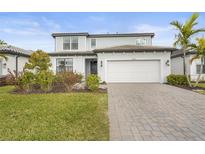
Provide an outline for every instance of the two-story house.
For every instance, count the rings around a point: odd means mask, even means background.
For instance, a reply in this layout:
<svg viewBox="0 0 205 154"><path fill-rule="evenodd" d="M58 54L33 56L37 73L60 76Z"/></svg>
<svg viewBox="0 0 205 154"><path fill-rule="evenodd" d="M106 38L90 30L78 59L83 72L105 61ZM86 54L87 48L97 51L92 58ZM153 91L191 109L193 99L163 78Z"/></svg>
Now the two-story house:
<svg viewBox="0 0 205 154"><path fill-rule="evenodd" d="M90 74L98 74L102 81L108 82L156 82L161 83L166 82L166 76L170 74L171 70L170 63L170 56L172 51L177 50L171 47L155 46L152 45L152 40L154 36L154 33L128 33L118 34L120 33L112 34L100 34L78 33L53 33L52 36L55 41L55 52L49 53L51 57L52 61L52 68L54 72L60 72L65 70L78 72L83 74L85 78Z"/></svg>

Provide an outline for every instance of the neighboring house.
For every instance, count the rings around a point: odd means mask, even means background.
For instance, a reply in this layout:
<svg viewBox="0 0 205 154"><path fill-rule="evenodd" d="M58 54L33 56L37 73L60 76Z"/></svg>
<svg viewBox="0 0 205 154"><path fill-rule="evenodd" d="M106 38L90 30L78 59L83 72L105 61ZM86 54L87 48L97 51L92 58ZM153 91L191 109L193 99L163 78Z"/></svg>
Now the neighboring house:
<svg viewBox="0 0 205 154"><path fill-rule="evenodd" d="M80 72L86 77L90 74L98 74L102 81L108 82L155 82L162 83L166 82L166 76L170 74L171 72L170 60L171 52L177 50L171 47L155 46L152 45L152 40L154 36L154 33L145 33L105 34L72 33L53 33L52 35L55 40L55 52L49 53L51 57L52 61L52 68L54 72L60 72L65 70L70 71Z"/></svg>
<svg viewBox="0 0 205 154"><path fill-rule="evenodd" d="M198 75L200 72L200 66L201 64L200 59L195 59L191 64L190 61L192 58L196 53L197 52L192 51L188 53L187 52L185 63L184 61L183 54L184 53L180 50L172 52L171 57L171 73L174 74L184 75L185 73L185 67L184 63L186 64L187 67L186 68L189 75L190 73L191 80L194 81L197 79ZM203 67L203 72L200 79L205 80L205 63Z"/></svg>
<svg viewBox="0 0 205 154"><path fill-rule="evenodd" d="M8 59L7 61L4 59L0 57L0 76L9 74L8 73L8 69L9 69L13 72L14 71L20 72L23 71L23 68L25 64L28 60L29 55L33 52L26 50L13 46L9 45L0 45L0 53L2 53L6 55Z"/></svg>

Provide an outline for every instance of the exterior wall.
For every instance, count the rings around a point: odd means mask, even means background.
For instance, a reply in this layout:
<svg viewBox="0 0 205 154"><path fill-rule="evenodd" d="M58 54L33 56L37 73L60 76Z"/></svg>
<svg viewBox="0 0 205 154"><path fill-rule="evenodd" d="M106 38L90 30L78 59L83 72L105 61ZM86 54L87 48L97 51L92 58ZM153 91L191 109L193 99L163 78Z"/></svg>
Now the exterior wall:
<svg viewBox="0 0 205 154"><path fill-rule="evenodd" d="M182 57L175 57L177 58L172 58L171 61L171 74L183 75L184 74L183 59Z"/></svg>
<svg viewBox="0 0 205 154"><path fill-rule="evenodd" d="M152 38L150 37L105 37L103 38L96 38L96 48L102 48L114 46L127 45L136 45L136 39L139 38L146 38L147 40L148 45L152 45ZM55 50L56 52L73 51L71 52L80 51L87 51L94 50L91 47L91 38L84 36L78 36L78 41L79 45L78 46L78 50L63 50L63 37L56 37L55 40Z"/></svg>
<svg viewBox="0 0 205 154"><path fill-rule="evenodd" d="M105 38L95 38L96 40L96 47L95 49L99 48L103 48L115 46L128 45L136 45L136 42L137 38L142 38L142 39L146 38L147 39L147 43L149 43L146 45L152 45L152 41L151 37L109 37ZM91 45L91 39L94 39L92 38L87 38L87 50L92 50Z"/></svg>
<svg viewBox="0 0 205 154"><path fill-rule="evenodd" d="M8 69L9 69L13 72L15 69L16 71L16 55L6 55L8 58L8 60L6 61L2 59L1 59L3 67L2 65L2 75L7 75L8 73ZM18 70L19 72L23 71L23 68L25 64L28 60L28 58L26 57L19 57L18 60ZM7 65L4 65L5 64Z"/></svg>
<svg viewBox="0 0 205 154"><path fill-rule="evenodd" d="M183 75L184 73L183 58L181 57L174 57L176 58L172 58L171 61L171 72L172 74ZM191 59L190 55L187 55L185 60L187 72L189 75L191 71L190 64L190 59Z"/></svg>
<svg viewBox="0 0 205 154"><path fill-rule="evenodd" d="M76 72L80 73L85 77L86 74L85 69L85 59L98 58L95 56L52 56L54 57L49 57L51 58L52 66L51 68L54 73L56 73L56 59L59 58L72 58L73 60L73 71Z"/></svg>
<svg viewBox="0 0 205 154"><path fill-rule="evenodd" d="M196 80L198 76L196 69L196 65L200 65L201 63L202 62L198 59L194 60L190 66L191 74L190 72L191 78L191 80L196 81ZM205 80L205 74L202 74L200 78L201 80ZM193 57L193 56L194 55L190 56Z"/></svg>
<svg viewBox="0 0 205 154"><path fill-rule="evenodd" d="M56 37L55 40L55 51L59 52L66 51L86 51L86 36L78 36L78 50L63 50L63 37Z"/></svg>
<svg viewBox="0 0 205 154"><path fill-rule="evenodd" d="M156 60L160 60L160 64L161 68L160 67L161 73L161 81L159 82L163 83L166 82L166 76L168 76L171 72L171 67L165 64L168 59L170 63L170 52L155 52L157 53L151 52L147 52L143 53L105 53L99 53L98 56L98 75L100 76L101 80L106 82L107 81L106 76L107 60L152 60L152 59ZM101 65L102 63L102 67Z"/></svg>

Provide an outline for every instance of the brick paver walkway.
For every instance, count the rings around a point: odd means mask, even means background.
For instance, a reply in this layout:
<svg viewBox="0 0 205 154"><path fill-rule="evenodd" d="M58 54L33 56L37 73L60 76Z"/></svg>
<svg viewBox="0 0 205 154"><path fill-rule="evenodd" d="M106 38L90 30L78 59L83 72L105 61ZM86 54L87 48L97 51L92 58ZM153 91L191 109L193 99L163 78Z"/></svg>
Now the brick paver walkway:
<svg viewBox="0 0 205 154"><path fill-rule="evenodd" d="M160 84L109 84L108 86L110 130L110 140L205 140L205 96L194 92L171 86Z"/></svg>

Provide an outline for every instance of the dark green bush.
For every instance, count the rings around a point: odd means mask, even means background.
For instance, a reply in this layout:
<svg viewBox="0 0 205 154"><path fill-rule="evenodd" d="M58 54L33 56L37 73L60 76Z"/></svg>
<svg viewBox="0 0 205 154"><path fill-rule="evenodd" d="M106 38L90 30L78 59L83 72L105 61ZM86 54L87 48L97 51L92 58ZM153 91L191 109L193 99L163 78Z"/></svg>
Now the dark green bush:
<svg viewBox="0 0 205 154"><path fill-rule="evenodd" d="M100 83L100 79L97 75L93 74L90 74L87 78L86 82L88 87L91 91L95 91L98 90Z"/></svg>
<svg viewBox="0 0 205 154"><path fill-rule="evenodd" d="M187 79L185 75L176 75L172 74L168 76L167 75L167 80L168 84L172 85L187 86L188 84L188 83Z"/></svg>
<svg viewBox="0 0 205 154"><path fill-rule="evenodd" d="M52 71L46 70L48 71L42 70L44 71L40 71L36 76L36 80L35 84L38 85L40 85L40 88L45 92L50 91L52 87L52 85L55 79L55 77Z"/></svg>

